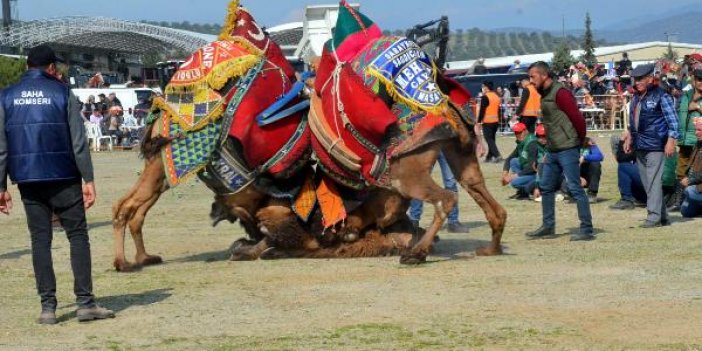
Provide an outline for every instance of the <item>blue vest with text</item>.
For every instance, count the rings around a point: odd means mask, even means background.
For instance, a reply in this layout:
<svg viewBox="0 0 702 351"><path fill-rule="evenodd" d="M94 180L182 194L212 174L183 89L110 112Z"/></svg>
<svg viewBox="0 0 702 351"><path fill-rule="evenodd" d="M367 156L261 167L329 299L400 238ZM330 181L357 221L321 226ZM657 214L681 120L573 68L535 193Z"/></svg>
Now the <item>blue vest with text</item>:
<svg viewBox="0 0 702 351"><path fill-rule="evenodd" d="M16 183L42 182L80 179L80 173L76 165L68 121L68 114L67 110L69 91L67 86L42 70L30 69L22 77L19 83L8 87L0 93L0 101L5 112L5 124L8 152L8 172L11 180Z"/></svg>

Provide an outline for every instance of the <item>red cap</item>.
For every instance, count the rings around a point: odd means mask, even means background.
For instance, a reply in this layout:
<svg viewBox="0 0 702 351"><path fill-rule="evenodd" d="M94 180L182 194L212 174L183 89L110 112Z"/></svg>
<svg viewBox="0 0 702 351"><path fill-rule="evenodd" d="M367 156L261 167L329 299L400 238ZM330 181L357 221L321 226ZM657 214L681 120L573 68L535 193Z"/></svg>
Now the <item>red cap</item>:
<svg viewBox="0 0 702 351"><path fill-rule="evenodd" d="M516 133L520 133L527 129L526 125L524 123L518 122L520 123L516 123L512 128L513 132Z"/></svg>
<svg viewBox="0 0 702 351"><path fill-rule="evenodd" d="M695 53L690 55L690 58L695 60L698 61L702 62L702 55L698 53Z"/></svg>
<svg viewBox="0 0 702 351"><path fill-rule="evenodd" d="M543 124L538 124L535 129L535 133L537 137L541 137L546 135L546 133L545 128Z"/></svg>

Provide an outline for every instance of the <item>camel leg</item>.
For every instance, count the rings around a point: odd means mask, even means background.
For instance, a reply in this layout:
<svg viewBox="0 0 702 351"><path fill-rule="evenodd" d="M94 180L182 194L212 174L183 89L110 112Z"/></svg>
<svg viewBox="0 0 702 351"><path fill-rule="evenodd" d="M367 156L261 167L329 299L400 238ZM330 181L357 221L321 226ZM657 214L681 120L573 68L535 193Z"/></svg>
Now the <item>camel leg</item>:
<svg viewBox="0 0 702 351"><path fill-rule="evenodd" d="M158 200L162 192L158 192L152 196L149 200L139 207L133 217L128 223L130 232L132 236L136 249L135 260L136 264L140 266L144 266L162 263L162 259L160 256L150 255L146 252L143 239L143 233L142 231L145 218L148 212Z"/></svg>
<svg viewBox="0 0 702 351"><path fill-rule="evenodd" d="M155 194L161 194L164 190L164 170L159 158L146 161L144 171L130 192L116 203L113 207L112 214L114 245L114 259L113 264L117 271L124 272L130 272L140 267L127 261L125 256L124 247L124 239L127 225L135 216L139 211L142 206L152 200ZM133 230L137 229L140 234L143 223L143 219L139 222L134 222L134 227L129 229ZM146 216L146 211L142 211L142 215ZM142 249L144 240L140 240ZM152 202L148 207L150 208L153 204Z"/></svg>
<svg viewBox="0 0 702 351"><path fill-rule="evenodd" d="M468 192L485 214L486 218L490 225L492 232L492 237L491 244L487 247L482 247L477 250L477 254L485 256L498 255L502 254L501 239L507 218L507 214L505 210L493 197L489 192L487 188L476 156L472 149L462 148L456 141L447 144L443 151L454 174L463 188Z"/></svg>
<svg viewBox="0 0 702 351"><path fill-rule="evenodd" d="M230 261L251 261L256 260L260 257L263 252L269 248L268 242L264 239L254 244L250 241L245 239L241 239L236 241L231 245L230 250Z"/></svg>
<svg viewBox="0 0 702 351"><path fill-rule="evenodd" d="M411 250L401 256L400 263L405 264L416 264L424 262L432 246L434 239L450 212L457 202L457 194L444 189L434 182L431 176L432 169L437 160L441 145L437 143L432 143L409 154L392 161L390 170L393 186L405 197L418 199L431 204L435 207L435 213L433 221L420 240Z"/></svg>

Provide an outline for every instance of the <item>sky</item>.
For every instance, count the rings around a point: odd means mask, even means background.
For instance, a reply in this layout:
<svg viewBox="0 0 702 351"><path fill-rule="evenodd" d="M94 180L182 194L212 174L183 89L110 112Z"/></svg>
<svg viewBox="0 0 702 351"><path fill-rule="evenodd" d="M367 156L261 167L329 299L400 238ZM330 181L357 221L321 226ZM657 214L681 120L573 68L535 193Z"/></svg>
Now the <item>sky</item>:
<svg viewBox="0 0 702 351"><path fill-rule="evenodd" d="M661 10L660 0L457 0L361 0L352 2L361 4L361 11L372 19L383 29L403 29L447 15L452 29L477 27L484 30L509 27L536 28L546 30L561 30L563 17L567 29L583 28L585 12L590 10L594 30L615 25L623 20L648 16L665 11L679 11L687 5L692 6L700 0L684 0L675 2L675 6ZM200 23L222 23L228 0L115 0L111 1L95 0L17 0L17 9L20 20L28 20L75 15L101 16L129 20L146 20ZM250 10L259 23L267 27L302 19L305 5L337 3L331 0L243 0L242 4Z"/></svg>

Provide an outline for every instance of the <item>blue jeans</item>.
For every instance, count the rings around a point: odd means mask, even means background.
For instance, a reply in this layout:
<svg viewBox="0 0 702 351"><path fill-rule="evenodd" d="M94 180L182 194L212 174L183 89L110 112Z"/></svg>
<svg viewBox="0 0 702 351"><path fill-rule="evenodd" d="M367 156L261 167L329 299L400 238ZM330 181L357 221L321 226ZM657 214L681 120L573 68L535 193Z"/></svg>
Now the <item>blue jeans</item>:
<svg viewBox="0 0 702 351"><path fill-rule="evenodd" d="M527 195L533 191L534 185L536 178L536 174L530 175L519 176L513 180L510 184L512 187L518 190ZM514 158L510 160L510 173L518 174L522 169L521 165L518 158Z"/></svg>
<svg viewBox="0 0 702 351"><path fill-rule="evenodd" d="M580 183L580 169L579 160L580 154L578 148L572 148L564 151L548 153L543 165L543 173L540 184L542 195L543 226L549 228L555 228L555 193L560 187L561 175L565 176L568 190L577 204L578 216L580 220L580 227L581 233L587 233L592 234L593 230L592 219L588 198Z"/></svg>
<svg viewBox="0 0 702 351"><path fill-rule="evenodd" d="M631 201L631 202L638 201L644 203L646 202L647 198L646 192L640 177L638 166L636 164L628 162L618 163L618 185L622 200Z"/></svg>
<svg viewBox="0 0 702 351"><path fill-rule="evenodd" d="M684 199L681 208L681 213L683 217L689 218L696 217L702 215L702 195L697 189L697 185L693 185L686 188L684 194Z"/></svg>
<svg viewBox="0 0 702 351"><path fill-rule="evenodd" d="M447 161L443 153L439 153L438 162L441 172L444 185L444 188L455 193L458 193L458 191L455 178L451 171ZM409 213L410 220L418 221L421 217L423 210L423 204L422 200L412 199L410 204ZM448 223L458 223L458 208L457 204L455 205L448 215Z"/></svg>

